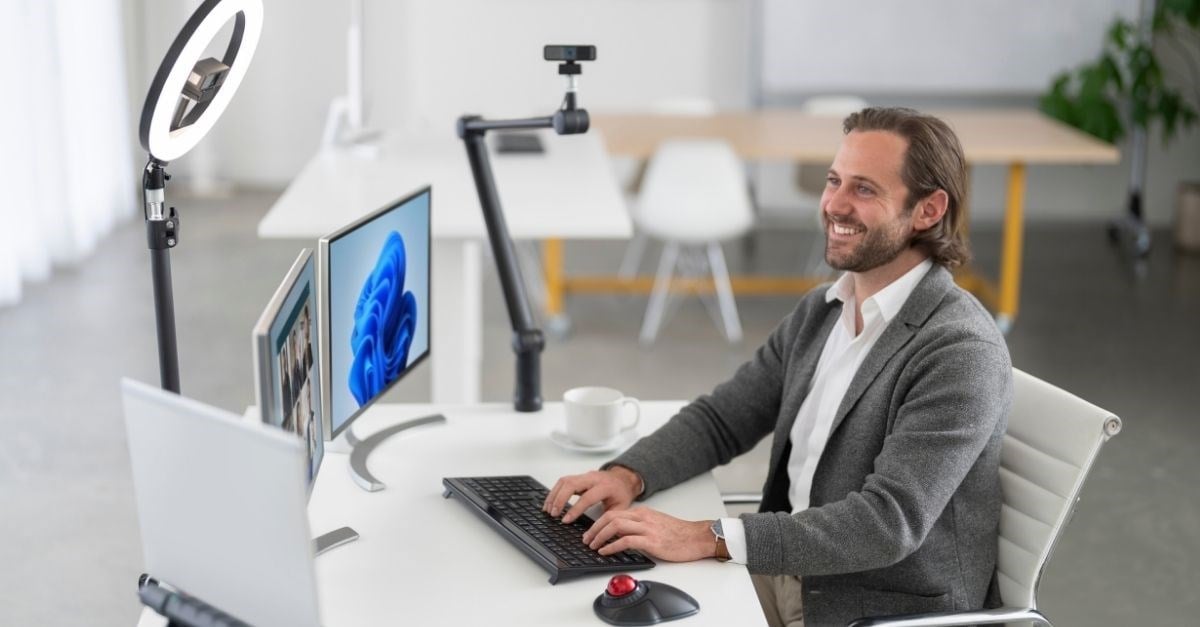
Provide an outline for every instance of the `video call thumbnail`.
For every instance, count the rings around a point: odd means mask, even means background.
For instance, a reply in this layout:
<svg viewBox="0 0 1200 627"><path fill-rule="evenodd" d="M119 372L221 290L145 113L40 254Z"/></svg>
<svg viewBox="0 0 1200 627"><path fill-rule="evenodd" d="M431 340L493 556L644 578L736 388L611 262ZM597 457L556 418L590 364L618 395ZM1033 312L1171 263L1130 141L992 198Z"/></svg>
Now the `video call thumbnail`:
<svg viewBox="0 0 1200 627"><path fill-rule="evenodd" d="M308 477L313 479L319 467L324 450L324 443L319 399L320 387L316 353L314 275L313 264L309 262L297 280L270 331L272 358L275 362L275 415L267 417L268 422L298 436L305 442L308 455Z"/></svg>

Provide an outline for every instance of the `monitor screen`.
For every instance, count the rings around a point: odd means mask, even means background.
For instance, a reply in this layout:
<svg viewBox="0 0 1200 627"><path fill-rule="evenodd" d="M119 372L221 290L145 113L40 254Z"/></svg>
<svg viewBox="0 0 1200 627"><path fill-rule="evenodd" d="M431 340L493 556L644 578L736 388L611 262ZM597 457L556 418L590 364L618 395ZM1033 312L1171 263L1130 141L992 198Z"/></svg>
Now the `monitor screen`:
<svg viewBox="0 0 1200 627"><path fill-rule="evenodd" d="M321 398L319 345L317 341L317 286L314 260L310 249L304 249L300 254L264 311L254 329L253 342L256 379L256 400L263 421L296 435L307 445L309 486L320 467L324 452L324 440Z"/></svg>
<svg viewBox="0 0 1200 627"><path fill-rule="evenodd" d="M426 188L389 205L320 240L323 286L322 344L328 361L327 391L327 437L332 439L430 353L430 220L431 190Z"/></svg>

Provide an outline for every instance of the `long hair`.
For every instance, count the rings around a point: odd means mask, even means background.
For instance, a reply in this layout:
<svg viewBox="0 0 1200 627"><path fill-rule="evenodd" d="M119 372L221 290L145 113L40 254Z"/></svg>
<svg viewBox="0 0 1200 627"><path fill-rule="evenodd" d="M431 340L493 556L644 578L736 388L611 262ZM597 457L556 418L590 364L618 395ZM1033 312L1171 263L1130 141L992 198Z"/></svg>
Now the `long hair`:
<svg viewBox="0 0 1200 627"><path fill-rule="evenodd" d="M922 200L938 190L944 190L948 197L948 207L940 222L929 229L915 234L910 244L924 251L934 262L949 268L960 266L970 260L970 252L964 233L964 205L968 191L967 167L961 144L952 129L940 119L908 108L891 107L887 108L871 107L850 115L842 122L845 135L853 131L888 131L905 138L908 142L901 173L902 179L908 190L905 210L910 211Z"/></svg>

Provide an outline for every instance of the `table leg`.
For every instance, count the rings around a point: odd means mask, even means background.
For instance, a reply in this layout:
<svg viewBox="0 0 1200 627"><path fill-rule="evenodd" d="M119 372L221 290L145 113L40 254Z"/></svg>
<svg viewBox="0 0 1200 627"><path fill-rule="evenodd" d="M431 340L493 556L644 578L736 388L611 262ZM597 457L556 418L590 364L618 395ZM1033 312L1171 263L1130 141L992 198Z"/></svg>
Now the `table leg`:
<svg viewBox="0 0 1200 627"><path fill-rule="evenodd" d="M433 404L470 404L480 402L480 383L482 364L482 281L481 243L473 239L446 239L435 238L433 242L431 291L433 319L431 323L431 395Z"/></svg>
<svg viewBox="0 0 1200 627"><path fill-rule="evenodd" d="M543 258L542 262L544 275L545 289L545 311L547 332L554 336L563 337L569 331L570 321L564 310L565 288L565 279L563 270L564 260L564 242L559 237L543 240L542 252Z"/></svg>
<svg viewBox="0 0 1200 627"><path fill-rule="evenodd" d="M1009 172L1003 234L999 288L999 301L997 309L997 322L1005 333L1010 328L1018 312L1023 250L1023 205L1025 188L1026 168L1025 163L1015 162L1009 166Z"/></svg>

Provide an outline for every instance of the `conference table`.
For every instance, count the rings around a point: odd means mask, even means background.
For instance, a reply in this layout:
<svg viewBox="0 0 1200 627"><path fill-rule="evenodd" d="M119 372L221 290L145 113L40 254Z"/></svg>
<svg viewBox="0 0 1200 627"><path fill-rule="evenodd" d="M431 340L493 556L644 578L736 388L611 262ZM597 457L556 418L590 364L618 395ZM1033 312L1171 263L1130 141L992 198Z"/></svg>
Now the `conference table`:
<svg viewBox="0 0 1200 627"><path fill-rule="evenodd" d="M482 360L482 266L486 231L464 145L449 128L442 134L388 134L375 145L346 148L324 148L312 157L269 210L258 226L259 237L311 240L307 245L315 247L315 240L425 185L432 185L431 378L431 400L440 403L470 403L479 401ZM510 233L516 241L571 238L628 239L632 234L632 226L599 135L556 136L551 132L540 132L544 153L496 153L490 144L492 169Z"/></svg>
<svg viewBox="0 0 1200 627"><path fill-rule="evenodd" d="M547 403L540 413L516 413L509 404L489 403L468 405L382 404L369 409L354 423L358 433L367 435L389 426L434 413L443 414L445 422L408 429L382 443L367 460L371 472L387 485L379 492L365 492L350 478L348 456L328 449L309 502L310 529L314 536L347 525L359 533L361 538L314 557L321 623L330 627L388 625L603 625L591 605L607 584L607 576L590 576L549 584L549 574L455 498L443 498L442 477L528 474L549 486L560 476L592 470L614 455L571 452L554 443L549 435L564 426L562 403ZM631 573L640 579L663 582L684 590L700 603L700 612L679 624L695 627L766 624L745 565L704 560L690 563L659 562L653 569ZM707 520L726 516L715 478L708 472L647 499L646 505L687 520ZM683 401L643 401L639 432L645 434L661 426L683 405ZM139 616L138 627L163 627L166 621L148 609ZM287 602L279 599L263 599L264 603ZM205 599L219 607L220 599Z"/></svg>
<svg viewBox="0 0 1200 627"><path fill-rule="evenodd" d="M1032 110L1021 109L930 111L957 131L969 165L1003 165L1008 167L1007 196L1004 206L1001 257L998 281L990 280L969 268L955 274L959 283L976 294L993 310L1000 328L1008 330L1018 313L1023 245L1026 174L1029 165L1116 164L1121 156L1116 148ZM647 160L663 140L684 137L724 138L741 158L751 161L781 161L828 165L833 160L842 137L841 116L814 114L788 109L727 112L701 116L636 113L594 114L592 127L602 135L610 154ZM547 306L552 315L567 293L615 291L649 292L653 278L645 277L629 280L596 276L565 277L558 270L562 252L552 246L546 246ZM779 278L742 276L733 278L734 291L740 294L802 292L814 287L818 280L804 277Z"/></svg>

